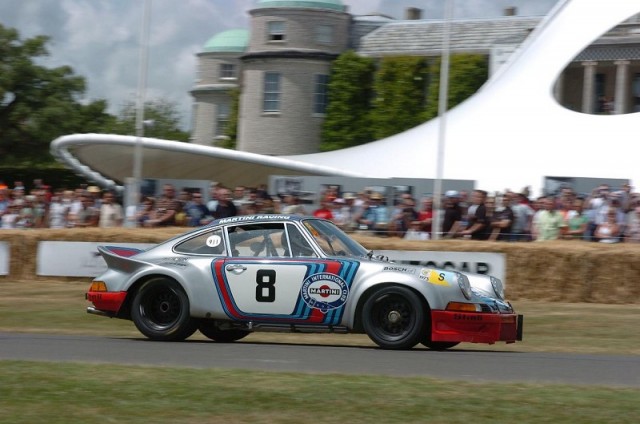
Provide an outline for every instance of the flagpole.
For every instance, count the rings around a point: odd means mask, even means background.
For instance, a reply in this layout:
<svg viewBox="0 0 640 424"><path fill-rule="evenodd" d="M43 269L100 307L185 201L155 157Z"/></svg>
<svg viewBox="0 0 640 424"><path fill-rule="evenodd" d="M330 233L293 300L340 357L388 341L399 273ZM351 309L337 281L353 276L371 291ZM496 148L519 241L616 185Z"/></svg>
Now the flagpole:
<svg viewBox="0 0 640 424"><path fill-rule="evenodd" d="M442 217L440 212L442 208L442 185L445 153L446 129L446 125L448 98L450 47L451 21L453 17L454 4L454 0L446 0L445 3L444 19L442 28L442 48L440 74L438 114L439 118L439 125L437 151L436 178L434 184L432 239L436 240L440 238L441 225Z"/></svg>

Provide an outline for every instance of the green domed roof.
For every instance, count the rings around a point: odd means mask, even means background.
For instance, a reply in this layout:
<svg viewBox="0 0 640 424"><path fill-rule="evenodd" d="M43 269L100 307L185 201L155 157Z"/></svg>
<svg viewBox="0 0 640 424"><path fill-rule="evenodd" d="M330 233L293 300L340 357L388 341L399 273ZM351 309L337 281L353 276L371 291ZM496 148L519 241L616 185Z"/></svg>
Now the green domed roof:
<svg viewBox="0 0 640 424"><path fill-rule="evenodd" d="M300 8L326 9L344 12L346 9L341 0L260 0L255 8L269 8L273 7L282 8L291 8L295 7Z"/></svg>
<svg viewBox="0 0 640 424"><path fill-rule="evenodd" d="M204 46L204 51L209 52L244 52L247 48L249 41L249 31L242 29L235 29L222 32L209 39Z"/></svg>

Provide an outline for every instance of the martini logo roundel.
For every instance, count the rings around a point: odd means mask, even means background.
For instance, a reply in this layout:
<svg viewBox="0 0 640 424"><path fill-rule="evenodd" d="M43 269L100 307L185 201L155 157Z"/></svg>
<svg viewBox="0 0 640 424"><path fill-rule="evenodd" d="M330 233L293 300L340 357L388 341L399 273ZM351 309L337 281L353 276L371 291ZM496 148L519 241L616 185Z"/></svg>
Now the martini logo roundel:
<svg viewBox="0 0 640 424"><path fill-rule="evenodd" d="M346 302L349 293L349 289L345 281L337 275L328 273L320 273L311 275L304 280L301 290L301 294L304 301L309 307L317 309L324 313L330 310L342 307Z"/></svg>

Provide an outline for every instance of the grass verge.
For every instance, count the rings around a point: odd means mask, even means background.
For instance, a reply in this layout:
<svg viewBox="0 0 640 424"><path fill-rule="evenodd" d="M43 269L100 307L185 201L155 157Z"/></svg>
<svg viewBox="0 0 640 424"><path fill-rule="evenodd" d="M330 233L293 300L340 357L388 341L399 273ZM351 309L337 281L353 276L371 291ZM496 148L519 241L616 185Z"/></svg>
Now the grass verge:
<svg viewBox="0 0 640 424"><path fill-rule="evenodd" d="M561 423L636 423L640 417L640 391L631 389L520 384L477 384L466 382L453 383L424 378L396 378L364 376L317 375L228 370L208 370L80 364L56 364L2 361L0 365L0 407L3 423L30 423L39 422L72 424L89 422L164 423L288 423L313 422L317 424L341 422L356 423L477 423L516 422L521 424L546 422Z"/></svg>
<svg viewBox="0 0 640 424"><path fill-rule="evenodd" d="M362 423L487 423L504 422L533 423L640 423L640 390L589 386L456 382L425 378L403 378L260 372L254 371L33 362L0 360L0 422L17 423L39 422L72 424L92 421L138 423L332 423L339 422ZM524 301L515 303L516 310L525 314L525 341L511 345L499 344L493 346L464 344L463 348L640 355L640 341L635 323L640 309L638 305L569 304ZM131 322L87 315L84 295L89 283L52 281L24 282L0 281L0 331L141 337ZM365 335L313 335L256 333L245 340L275 343L324 343L338 345L373 345Z"/></svg>

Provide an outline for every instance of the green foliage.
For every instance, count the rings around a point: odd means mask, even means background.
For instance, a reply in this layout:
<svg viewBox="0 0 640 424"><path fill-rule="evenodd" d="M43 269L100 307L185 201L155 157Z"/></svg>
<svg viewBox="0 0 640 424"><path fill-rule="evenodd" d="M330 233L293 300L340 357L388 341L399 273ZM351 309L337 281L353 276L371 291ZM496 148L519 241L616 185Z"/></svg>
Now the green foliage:
<svg viewBox="0 0 640 424"><path fill-rule="evenodd" d="M488 60L486 56L474 54L457 54L450 57L450 66L448 96L448 109L451 109L464 101L475 93L485 83L488 78ZM422 121L426 121L435 117L438 115L440 68L441 60L437 59L430 67L431 81L429 88L429 95L427 108L422 115Z"/></svg>
<svg viewBox="0 0 640 424"><path fill-rule="evenodd" d="M175 103L165 99L156 99L145 102L144 113L144 121L152 123L144 126L144 136L163 139L186 142L189 138L189 133L180 129L180 122L181 116ZM137 110L135 101L128 101L123 104L119 112L117 119L113 124L109 132L119 134L133 135L137 134L136 127L136 118Z"/></svg>
<svg viewBox="0 0 640 424"><path fill-rule="evenodd" d="M437 116L438 111L440 59L435 60L430 65L425 58L410 56L385 57L380 62L378 70L374 71L371 59L359 57L351 51L341 56L334 64L329 91L330 101L324 125L321 150L331 150L348 147L387 137L409 129ZM448 96L448 107L451 108L461 103L475 93L488 78L488 61L484 55L458 54L451 57ZM371 84L373 74L373 91Z"/></svg>
<svg viewBox="0 0 640 424"><path fill-rule="evenodd" d="M426 60L420 57L411 57L399 56L397 57L386 57L381 60L380 68L375 77L375 87L376 95L371 112L371 121L375 139L380 139L403 131L413 127L423 122L420 113L424 108L425 98L425 90L428 78L428 66Z"/></svg>
<svg viewBox="0 0 640 424"><path fill-rule="evenodd" d="M17 30L0 26L0 162L13 164L20 163L30 164L53 162L49 152L49 143L58 136L72 132L86 125L85 114L93 116L104 112L100 104L83 105L78 102L85 90L85 79L75 75L71 67L63 66L51 69L36 64L36 60L48 55L46 45L50 39L43 35L21 41Z"/></svg>
<svg viewBox="0 0 640 424"><path fill-rule="evenodd" d="M354 51L348 51L343 54L334 62L329 85L329 102L323 127L320 149L326 151L349 147L372 141L371 124L369 118L370 101L373 93L373 82L374 64L371 59L358 56Z"/></svg>

